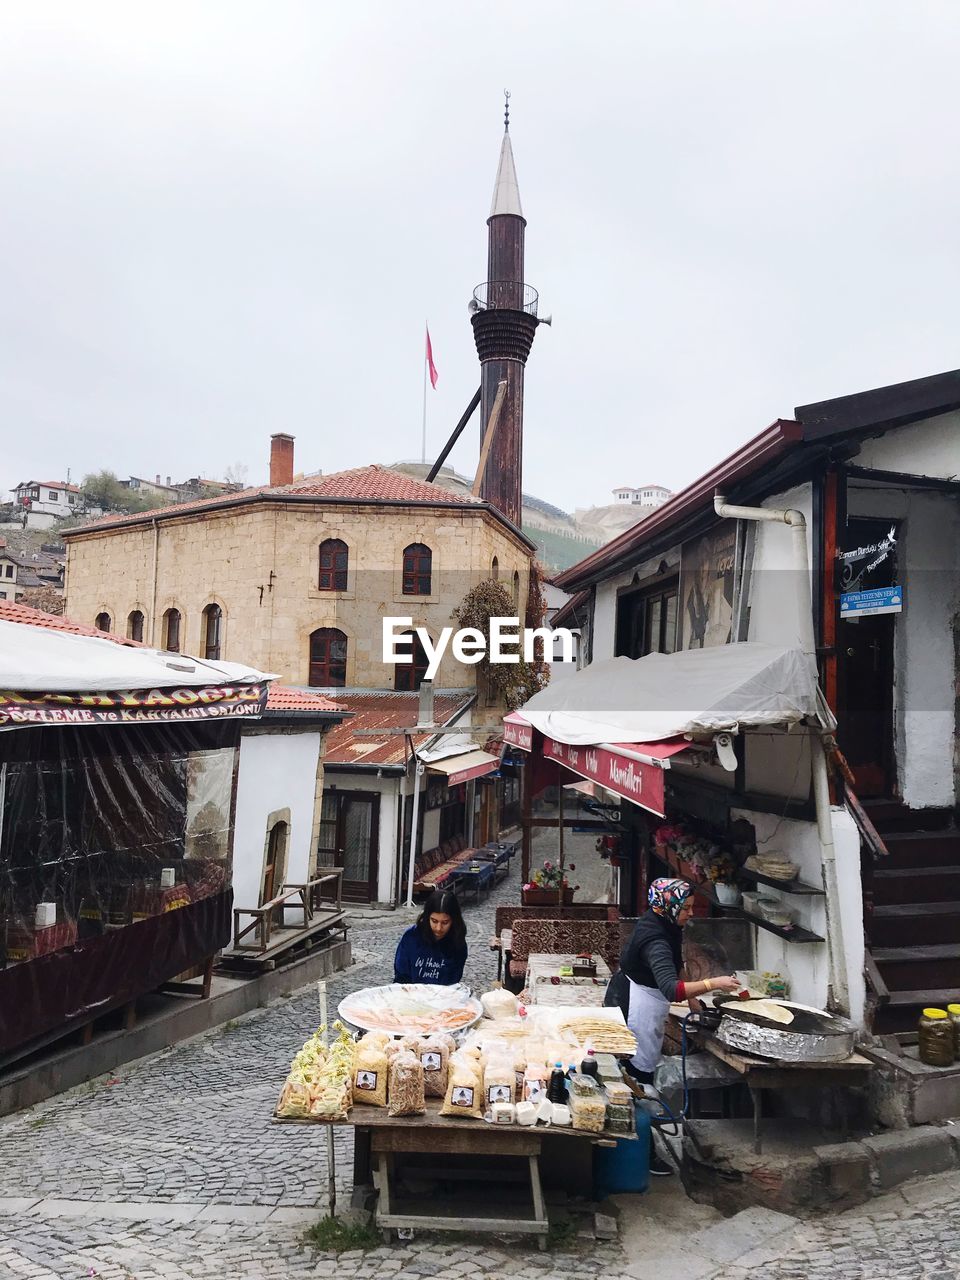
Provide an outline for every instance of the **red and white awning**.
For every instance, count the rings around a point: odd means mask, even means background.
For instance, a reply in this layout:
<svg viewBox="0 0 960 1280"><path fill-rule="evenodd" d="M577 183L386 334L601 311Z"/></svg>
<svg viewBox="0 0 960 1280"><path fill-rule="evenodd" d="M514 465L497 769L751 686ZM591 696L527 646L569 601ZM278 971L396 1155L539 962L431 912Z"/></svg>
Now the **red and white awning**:
<svg viewBox="0 0 960 1280"><path fill-rule="evenodd" d="M511 712L504 719L504 725L503 740L504 744L527 752L533 751L533 725L518 712Z"/></svg>

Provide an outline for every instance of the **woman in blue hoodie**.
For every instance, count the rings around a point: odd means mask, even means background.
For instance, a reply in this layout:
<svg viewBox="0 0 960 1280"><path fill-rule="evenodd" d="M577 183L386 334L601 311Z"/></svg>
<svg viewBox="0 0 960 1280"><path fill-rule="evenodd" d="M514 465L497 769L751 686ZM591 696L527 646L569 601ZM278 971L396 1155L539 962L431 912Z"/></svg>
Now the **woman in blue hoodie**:
<svg viewBox="0 0 960 1280"><path fill-rule="evenodd" d="M427 899L416 923L405 931L397 948L394 965L394 982L452 985L461 980L467 956L466 928L458 900L452 892L434 891Z"/></svg>

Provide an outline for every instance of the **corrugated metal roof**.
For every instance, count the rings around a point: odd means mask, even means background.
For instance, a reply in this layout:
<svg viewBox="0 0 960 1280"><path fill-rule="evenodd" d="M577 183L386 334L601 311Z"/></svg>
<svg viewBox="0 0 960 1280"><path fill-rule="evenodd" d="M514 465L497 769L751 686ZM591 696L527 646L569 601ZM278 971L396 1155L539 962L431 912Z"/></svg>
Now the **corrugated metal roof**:
<svg viewBox="0 0 960 1280"><path fill-rule="evenodd" d="M353 692L343 694L333 690L340 709L351 713L350 719L333 728L327 735L324 759L326 765L347 766L351 765L391 767L404 766L408 740L403 734L391 734L380 737L357 734L358 730L393 729L410 727L418 723L419 695L414 692L385 691ZM412 740L415 746L420 746L438 733L441 726L466 707L475 695L470 690L448 693L436 693L434 700L434 715L439 729L414 736Z"/></svg>

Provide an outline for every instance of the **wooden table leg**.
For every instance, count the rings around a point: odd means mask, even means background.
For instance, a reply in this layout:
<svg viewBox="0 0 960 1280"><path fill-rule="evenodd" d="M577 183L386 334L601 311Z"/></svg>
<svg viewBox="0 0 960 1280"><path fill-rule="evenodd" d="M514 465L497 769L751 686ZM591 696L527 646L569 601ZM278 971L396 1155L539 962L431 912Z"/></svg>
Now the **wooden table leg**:
<svg viewBox="0 0 960 1280"><path fill-rule="evenodd" d="M542 1223L546 1229L548 1225L539 1172L539 1155L529 1155L530 1178L535 1220ZM541 1251L545 1250L547 1246L546 1234L538 1234L538 1246Z"/></svg>

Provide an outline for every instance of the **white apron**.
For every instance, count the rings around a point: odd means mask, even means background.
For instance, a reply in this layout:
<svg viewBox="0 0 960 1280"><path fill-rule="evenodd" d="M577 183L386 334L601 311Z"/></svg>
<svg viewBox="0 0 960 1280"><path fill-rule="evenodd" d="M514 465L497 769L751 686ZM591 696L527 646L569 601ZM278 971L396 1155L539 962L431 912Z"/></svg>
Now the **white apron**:
<svg viewBox="0 0 960 1280"><path fill-rule="evenodd" d="M659 990L641 985L629 978L630 994L627 1024L637 1039L638 1049L631 1063L638 1071L653 1072L661 1056L664 1029L669 1011L670 1003Z"/></svg>

